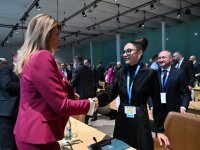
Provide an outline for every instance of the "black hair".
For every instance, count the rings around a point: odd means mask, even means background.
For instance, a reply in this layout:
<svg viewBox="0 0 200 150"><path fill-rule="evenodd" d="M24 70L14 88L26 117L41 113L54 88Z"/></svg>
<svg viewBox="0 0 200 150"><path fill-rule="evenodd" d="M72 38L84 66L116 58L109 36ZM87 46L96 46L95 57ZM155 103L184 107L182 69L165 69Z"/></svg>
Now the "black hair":
<svg viewBox="0 0 200 150"><path fill-rule="evenodd" d="M133 41L132 41L128 43L132 43L137 49L138 50L142 50L144 52L146 49L148 45L148 41L145 37L141 37L137 39Z"/></svg>

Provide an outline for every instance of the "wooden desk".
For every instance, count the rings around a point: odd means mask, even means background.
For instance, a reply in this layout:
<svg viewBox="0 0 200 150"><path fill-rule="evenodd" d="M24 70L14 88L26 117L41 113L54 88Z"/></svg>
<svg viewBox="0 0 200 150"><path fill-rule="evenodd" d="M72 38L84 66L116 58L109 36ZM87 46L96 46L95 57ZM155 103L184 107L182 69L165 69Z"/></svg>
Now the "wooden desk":
<svg viewBox="0 0 200 150"><path fill-rule="evenodd" d="M71 117L70 116L70 120L73 124L73 122L77 122L78 138L81 142L77 143L79 144L73 144L72 142L72 146L74 150L86 150L88 149L88 145L92 144L93 143L94 143L93 139L94 135L98 141L102 141L101 140L110 138L109 136L102 132L96 129L81 122ZM64 139L60 141L59 140L60 147L61 145L62 150L71 150L69 146L65 144L65 140ZM127 148L126 150L134 150L136 149L129 147L131 148ZM73 131L73 126L72 129Z"/></svg>
<svg viewBox="0 0 200 150"><path fill-rule="evenodd" d="M194 92L195 101L200 101L200 87L195 87L197 88L193 88Z"/></svg>

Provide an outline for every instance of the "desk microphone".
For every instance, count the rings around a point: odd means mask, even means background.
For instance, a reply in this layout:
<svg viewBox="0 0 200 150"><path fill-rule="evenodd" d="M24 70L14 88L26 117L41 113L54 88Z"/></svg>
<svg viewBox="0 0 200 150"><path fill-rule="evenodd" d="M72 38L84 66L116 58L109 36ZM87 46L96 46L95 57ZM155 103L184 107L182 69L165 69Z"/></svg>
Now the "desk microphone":
<svg viewBox="0 0 200 150"><path fill-rule="evenodd" d="M94 142L95 140L96 146L95 150L101 150L102 150L98 142L97 141L96 137L93 137ZM96 149L96 148L97 148L98 149Z"/></svg>

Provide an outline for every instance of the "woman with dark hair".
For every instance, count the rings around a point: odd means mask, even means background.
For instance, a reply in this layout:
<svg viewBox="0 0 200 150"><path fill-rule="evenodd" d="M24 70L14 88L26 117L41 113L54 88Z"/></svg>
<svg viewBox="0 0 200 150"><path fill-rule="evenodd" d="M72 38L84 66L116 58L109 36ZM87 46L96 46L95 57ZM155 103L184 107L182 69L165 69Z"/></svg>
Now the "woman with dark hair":
<svg viewBox="0 0 200 150"><path fill-rule="evenodd" d="M148 42L146 38L142 37L134 41L129 42L125 45L124 50L120 53L127 65L124 69L116 73L113 80L112 84L109 88L97 95L96 99L99 99L99 106L105 106L113 100L119 95L120 97L120 103L116 119L114 133L113 137L121 140L125 142L131 146L139 150L153 150L153 143L149 121L147 106L148 97L152 97L154 101L155 107L153 110L154 121L156 126L157 132L157 137L161 145L163 141L165 146L169 145L168 138L163 134L164 130L163 124L164 122L163 113L161 108L159 80L156 71L146 67L141 61L143 54L146 49Z"/></svg>

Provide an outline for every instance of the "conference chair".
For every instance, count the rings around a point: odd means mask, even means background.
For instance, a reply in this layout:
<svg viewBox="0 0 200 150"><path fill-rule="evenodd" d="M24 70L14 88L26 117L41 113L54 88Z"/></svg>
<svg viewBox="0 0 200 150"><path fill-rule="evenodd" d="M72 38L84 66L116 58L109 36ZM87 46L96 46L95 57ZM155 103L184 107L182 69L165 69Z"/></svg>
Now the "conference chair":
<svg viewBox="0 0 200 150"><path fill-rule="evenodd" d="M165 135L168 136L170 143L170 144L166 149L162 146L160 146L159 142L155 137L154 140L154 144L155 150L200 150L200 117L198 117L186 114L183 114L175 112L170 112L166 118L164 126L165 126Z"/></svg>

